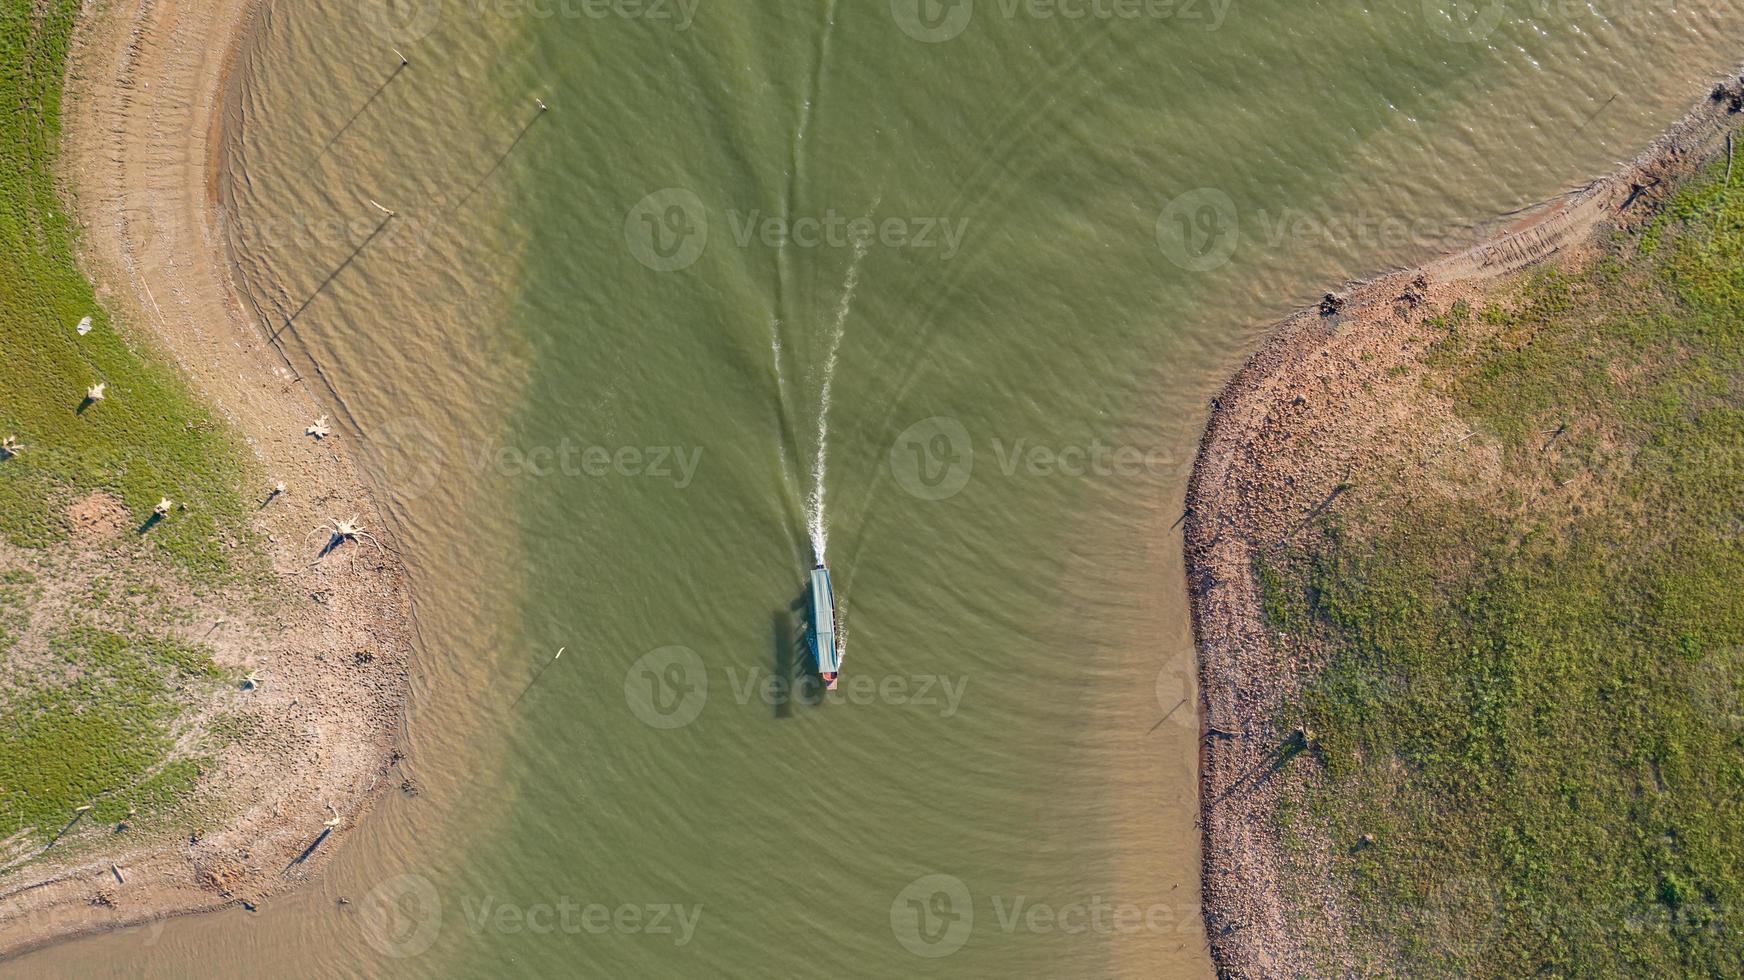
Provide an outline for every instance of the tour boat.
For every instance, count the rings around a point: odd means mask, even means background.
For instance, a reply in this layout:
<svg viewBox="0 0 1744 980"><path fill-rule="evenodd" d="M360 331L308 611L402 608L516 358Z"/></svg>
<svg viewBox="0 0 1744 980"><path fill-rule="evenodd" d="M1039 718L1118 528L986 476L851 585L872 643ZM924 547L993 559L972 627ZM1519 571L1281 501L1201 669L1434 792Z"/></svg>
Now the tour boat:
<svg viewBox="0 0 1744 980"><path fill-rule="evenodd" d="M810 640L819 675L831 691L837 688L840 670L840 652L837 640L835 606L829 572L820 562L811 572L810 587Z"/></svg>

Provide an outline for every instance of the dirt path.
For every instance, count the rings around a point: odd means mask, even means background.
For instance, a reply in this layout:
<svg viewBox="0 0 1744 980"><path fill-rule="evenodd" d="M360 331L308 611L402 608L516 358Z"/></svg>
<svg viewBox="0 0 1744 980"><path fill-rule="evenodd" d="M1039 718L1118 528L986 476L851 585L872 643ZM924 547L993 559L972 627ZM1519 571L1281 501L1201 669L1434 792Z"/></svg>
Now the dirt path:
<svg viewBox="0 0 1744 980"><path fill-rule="evenodd" d="M29 866L9 877L0 893L0 957L78 934L259 899L307 878L333 852L383 789L396 783L394 748L401 734L412 631L404 571L385 536L382 550L350 545L312 565L311 529L324 519L357 517L374 531L383 525L337 434L319 442L304 432L323 412L249 316L232 288L218 197L222 140L239 100L230 97L230 67L262 5L256 0L114 0L92 8L76 31L63 113L62 183L83 231L81 260L134 342L172 359L198 392L243 434L261 478L260 497L278 480L288 491L258 512L257 528L271 544L273 570L294 602L269 620L213 623L208 639L220 662L247 665L262 681L246 704L264 726L221 754L202 787L238 802L239 818L224 827L191 828L188 838L130 849L70 867Z"/></svg>

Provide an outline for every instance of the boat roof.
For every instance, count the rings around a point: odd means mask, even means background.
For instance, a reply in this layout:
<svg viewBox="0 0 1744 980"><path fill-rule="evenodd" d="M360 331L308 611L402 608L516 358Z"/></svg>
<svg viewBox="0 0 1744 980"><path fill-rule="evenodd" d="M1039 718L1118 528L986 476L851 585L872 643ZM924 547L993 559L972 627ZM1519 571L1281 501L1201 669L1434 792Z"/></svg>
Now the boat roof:
<svg viewBox="0 0 1744 980"><path fill-rule="evenodd" d="M814 648L819 671L823 673L835 673L839 671L839 657L835 637L835 614L833 596L829 573L826 568L820 566L812 570L810 584Z"/></svg>

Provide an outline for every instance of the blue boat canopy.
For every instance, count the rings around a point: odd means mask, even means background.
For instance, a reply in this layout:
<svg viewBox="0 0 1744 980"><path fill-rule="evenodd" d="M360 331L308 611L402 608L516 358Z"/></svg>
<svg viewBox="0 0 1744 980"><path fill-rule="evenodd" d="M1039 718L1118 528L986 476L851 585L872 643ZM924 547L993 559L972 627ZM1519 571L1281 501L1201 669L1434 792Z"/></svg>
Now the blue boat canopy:
<svg viewBox="0 0 1744 980"><path fill-rule="evenodd" d="M813 569L810 582L811 602L812 646L820 674L838 674L840 667L840 658L836 640L835 612L832 587L828 570L821 565Z"/></svg>

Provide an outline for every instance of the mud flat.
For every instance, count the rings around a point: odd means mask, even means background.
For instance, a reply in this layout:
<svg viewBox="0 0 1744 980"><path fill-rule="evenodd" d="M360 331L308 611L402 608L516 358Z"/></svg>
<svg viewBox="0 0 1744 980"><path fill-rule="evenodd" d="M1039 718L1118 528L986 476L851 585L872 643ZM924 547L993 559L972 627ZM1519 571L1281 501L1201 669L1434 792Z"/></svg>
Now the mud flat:
<svg viewBox="0 0 1744 980"><path fill-rule="evenodd" d="M1728 98L1706 98L1639 158L1579 190L1534 209L1500 234L1463 252L1349 287L1320 309L1303 311L1284 321L1216 398L1190 483L1185 533L1187 576L1200 668L1204 728L1201 755L1204 914L1217 969L1226 977L1270 977L1362 973L1373 952L1358 950L1328 965L1325 950L1350 950L1347 914L1327 877L1310 870L1328 851L1328 840L1280 840L1280 809L1302 802L1304 786L1320 777L1312 767L1282 767L1281 760L1311 748L1314 736L1279 719L1322 664L1316 650L1275 631L1263 616L1257 559L1285 545L1355 485L1395 484L1411 461L1433 461L1465 428L1449 401L1425 387L1425 355L1444 332L1425 322L1462 302L1474 309L1537 268L1579 269L1591 261L1603 236L1641 224L1667 199L1681 179L1732 150L1727 137L1736 110Z"/></svg>

